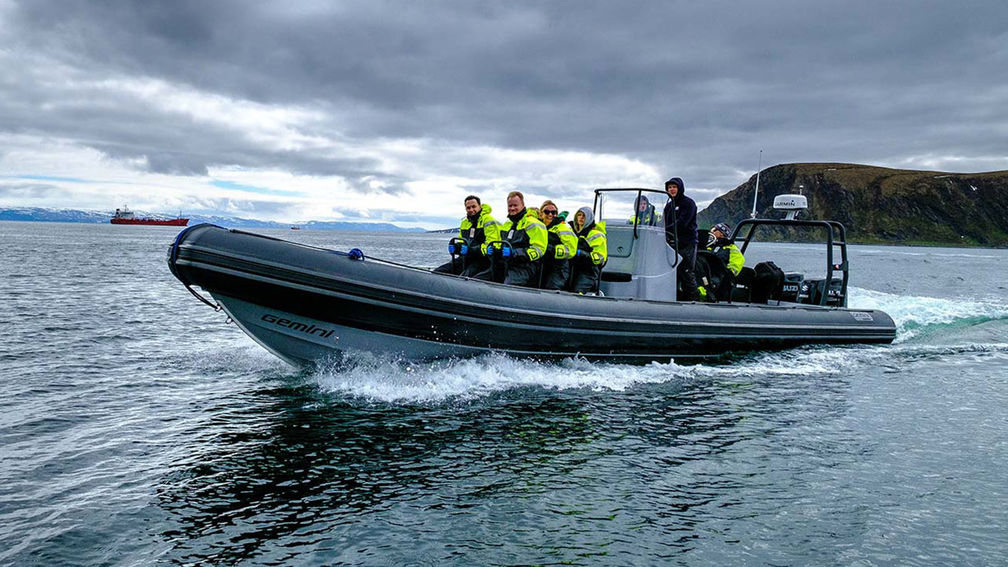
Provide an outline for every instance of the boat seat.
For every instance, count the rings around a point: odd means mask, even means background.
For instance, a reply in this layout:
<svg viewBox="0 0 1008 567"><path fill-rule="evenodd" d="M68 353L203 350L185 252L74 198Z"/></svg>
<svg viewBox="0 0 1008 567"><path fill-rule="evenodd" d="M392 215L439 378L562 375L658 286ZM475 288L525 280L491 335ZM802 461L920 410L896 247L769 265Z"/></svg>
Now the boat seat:
<svg viewBox="0 0 1008 567"><path fill-rule="evenodd" d="M731 301L735 280L735 276L727 267L722 259L715 254L705 250L698 250L696 261L696 270L697 284L705 287L713 296L716 301Z"/></svg>
<svg viewBox="0 0 1008 567"><path fill-rule="evenodd" d="M755 271L750 267L744 266L736 277L734 287L732 288L731 299L732 302L747 303L751 302L751 288L753 280L755 276Z"/></svg>

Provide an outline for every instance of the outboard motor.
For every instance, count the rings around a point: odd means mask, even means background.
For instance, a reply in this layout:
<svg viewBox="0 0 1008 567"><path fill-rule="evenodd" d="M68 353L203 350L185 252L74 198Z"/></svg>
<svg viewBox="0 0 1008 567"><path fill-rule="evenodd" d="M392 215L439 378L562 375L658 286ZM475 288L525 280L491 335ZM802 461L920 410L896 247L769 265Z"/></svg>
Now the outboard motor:
<svg viewBox="0 0 1008 567"><path fill-rule="evenodd" d="M805 280L802 284L797 298L799 303L818 305L821 303L823 293L827 294L826 300L823 304L829 306L841 306L843 301L842 290L842 278L833 278L827 290L824 279L810 280Z"/></svg>
<svg viewBox="0 0 1008 567"><path fill-rule="evenodd" d="M804 279L803 273L790 272L789 273L785 273L783 286L780 295L780 300L795 303L799 302L798 298L802 283Z"/></svg>

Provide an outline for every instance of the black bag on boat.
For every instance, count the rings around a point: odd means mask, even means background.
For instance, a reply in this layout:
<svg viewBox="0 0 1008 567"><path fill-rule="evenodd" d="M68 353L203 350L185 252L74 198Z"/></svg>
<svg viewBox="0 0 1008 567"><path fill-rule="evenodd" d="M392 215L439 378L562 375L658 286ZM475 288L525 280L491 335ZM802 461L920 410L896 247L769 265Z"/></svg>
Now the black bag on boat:
<svg viewBox="0 0 1008 567"><path fill-rule="evenodd" d="M780 299L785 277L784 272L772 262L768 261L757 264L754 268L754 274L751 286L751 297L752 303L767 303L769 299L779 300Z"/></svg>

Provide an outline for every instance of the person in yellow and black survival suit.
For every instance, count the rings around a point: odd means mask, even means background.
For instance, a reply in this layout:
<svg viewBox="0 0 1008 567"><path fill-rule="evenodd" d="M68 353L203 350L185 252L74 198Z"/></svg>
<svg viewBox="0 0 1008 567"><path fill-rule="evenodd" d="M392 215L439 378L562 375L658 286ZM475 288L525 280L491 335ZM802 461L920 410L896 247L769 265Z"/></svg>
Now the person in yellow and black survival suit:
<svg viewBox="0 0 1008 567"><path fill-rule="evenodd" d="M547 228L548 241L545 254L542 261L541 288L551 290L561 290L565 288L570 277L570 259L574 257L577 249L577 238L570 226L559 216L559 210L556 204L551 200L547 200L539 207L539 217Z"/></svg>
<svg viewBox="0 0 1008 567"><path fill-rule="evenodd" d="M479 279L495 281L510 285L533 287L538 284L540 264L548 242L546 226L531 212L525 208L523 193L514 190L507 197L508 216L506 221L501 224L499 241L495 243L488 241L491 260L490 268L474 276Z"/></svg>
<svg viewBox="0 0 1008 567"><path fill-rule="evenodd" d="M571 291L577 293L589 293L598 292L599 280L602 268L607 260L607 244L604 221L595 221L592 207L585 206L580 208L575 215L574 221L570 223L578 238L577 251L575 257L572 261L572 276Z"/></svg>
<svg viewBox="0 0 1008 567"><path fill-rule="evenodd" d="M485 242L499 240L499 223L490 215L491 209L490 205L481 203L479 197L471 195L464 199L466 216L462 219L458 238L453 238L449 245L449 252L452 256L452 261L435 268L434 272L447 273L470 277L489 268L491 264Z"/></svg>
<svg viewBox="0 0 1008 567"><path fill-rule="evenodd" d="M633 224L635 220L639 226L655 226L661 220L661 213L657 212L654 205L650 203L646 195L640 194L636 200L635 213L627 222L627 224Z"/></svg>
<svg viewBox="0 0 1008 567"><path fill-rule="evenodd" d="M726 223L719 223L710 229L707 245L703 253L698 254L697 265L697 271L699 279L698 293L702 301L726 301L730 299L735 280L744 265L744 257L738 248L728 237L732 231Z"/></svg>
<svg viewBox="0 0 1008 567"><path fill-rule="evenodd" d="M677 301L696 301L698 294L695 270L697 247L697 208L695 202L685 195L684 183L681 178L674 177L665 182L665 190L670 199L665 206L663 214L667 242L670 247L675 247L681 259L677 267L677 278L678 282Z"/></svg>

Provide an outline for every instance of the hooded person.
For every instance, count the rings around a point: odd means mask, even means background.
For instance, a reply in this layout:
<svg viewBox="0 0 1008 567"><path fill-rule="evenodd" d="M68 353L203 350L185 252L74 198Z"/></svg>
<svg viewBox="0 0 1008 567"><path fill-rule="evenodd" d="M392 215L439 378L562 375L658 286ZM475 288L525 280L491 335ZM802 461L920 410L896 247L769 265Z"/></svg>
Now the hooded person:
<svg viewBox="0 0 1008 567"><path fill-rule="evenodd" d="M539 217L546 227L548 240L545 253L542 262L542 270L540 287L544 289L555 290L565 289L570 278L570 259L574 257L577 250L577 238L571 227L560 218L558 206L552 200L546 200L539 208Z"/></svg>
<svg viewBox="0 0 1008 567"><path fill-rule="evenodd" d="M599 281L602 268L607 260L607 243L605 229L605 223L601 221L595 222L593 208L586 206L580 208L575 214L574 220L570 224L578 238L577 251L572 261L572 280L571 291L577 293L589 293L598 291Z"/></svg>
<svg viewBox="0 0 1008 567"><path fill-rule="evenodd" d="M452 274L470 277L489 268L490 260L488 256L487 243L499 240L499 223L490 215L491 209L490 205L481 203L480 198L474 195L469 195L464 200L464 204L466 215L461 221L458 235L449 242L448 248L453 257L451 261L435 268L435 272Z"/></svg>
<svg viewBox="0 0 1008 567"><path fill-rule="evenodd" d="M640 194L635 201L635 214L627 221L627 225L636 223L641 226L655 226L661 218L660 214L656 212L655 206L651 203L646 195Z"/></svg>
<svg viewBox="0 0 1008 567"><path fill-rule="evenodd" d="M694 301L698 298L697 283L695 269L698 239L697 238L697 208L695 202L685 194L684 181L678 177L671 177L665 184L665 190L669 197L663 212L667 243L677 251L681 259L677 267L677 277L679 284L677 300Z"/></svg>

